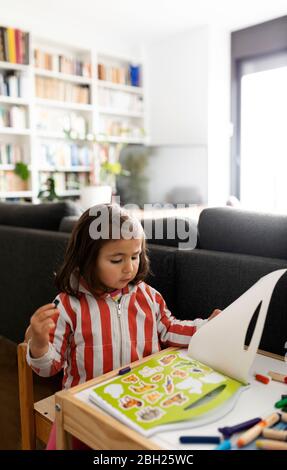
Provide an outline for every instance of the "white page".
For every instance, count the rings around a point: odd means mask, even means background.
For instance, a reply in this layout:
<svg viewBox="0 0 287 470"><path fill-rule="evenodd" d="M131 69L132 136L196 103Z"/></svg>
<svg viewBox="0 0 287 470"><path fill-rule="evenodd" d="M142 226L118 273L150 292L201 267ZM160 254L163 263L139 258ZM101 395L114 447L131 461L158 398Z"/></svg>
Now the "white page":
<svg viewBox="0 0 287 470"><path fill-rule="evenodd" d="M245 384L248 383L248 377L249 371L253 363L260 341L271 297L274 289L278 281L287 269L280 269L266 275L262 278L216 317L199 329L191 339L188 351L188 355L197 360L208 365L214 369L240 381ZM247 350L244 349L244 343L249 324L256 309L262 301L257 321L250 344Z"/></svg>

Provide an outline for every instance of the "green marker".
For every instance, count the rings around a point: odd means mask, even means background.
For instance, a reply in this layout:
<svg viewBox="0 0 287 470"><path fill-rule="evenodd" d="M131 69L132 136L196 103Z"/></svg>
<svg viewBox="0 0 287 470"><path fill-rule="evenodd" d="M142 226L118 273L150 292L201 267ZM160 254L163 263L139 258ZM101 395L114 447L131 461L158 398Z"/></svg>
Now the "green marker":
<svg viewBox="0 0 287 470"><path fill-rule="evenodd" d="M278 408L282 408L287 405L287 398L283 398L285 399L282 399L275 403L275 407Z"/></svg>

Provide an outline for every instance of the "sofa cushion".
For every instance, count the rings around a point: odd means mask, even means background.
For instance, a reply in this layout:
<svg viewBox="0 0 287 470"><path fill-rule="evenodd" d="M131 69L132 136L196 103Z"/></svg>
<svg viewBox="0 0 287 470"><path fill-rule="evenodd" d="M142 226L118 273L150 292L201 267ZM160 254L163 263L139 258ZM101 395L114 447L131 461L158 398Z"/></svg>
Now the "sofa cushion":
<svg viewBox="0 0 287 470"><path fill-rule="evenodd" d="M141 224L143 225L146 235L148 243L153 244L176 247L184 249L193 249L197 244L197 225L195 221L185 218L167 217L169 218L143 219L141 220Z"/></svg>
<svg viewBox="0 0 287 470"><path fill-rule="evenodd" d="M45 304L52 302L57 292L54 282L54 274L62 263L69 238L68 234L31 229L24 229L17 227L1 226L0 231L1 263L0 278L1 293L0 298L0 313L2 320L0 324L0 334L16 342L22 341L31 316L37 308Z"/></svg>
<svg viewBox="0 0 287 470"><path fill-rule="evenodd" d="M63 218L60 223L59 230L61 232L67 233L71 233L74 227L78 221L79 220L79 216L75 215L73 215L64 217Z"/></svg>
<svg viewBox="0 0 287 470"><path fill-rule="evenodd" d="M176 298L176 316L181 319L193 319L199 317L207 318L214 308L224 309L241 295L263 276L275 270L287 267L287 261L275 259L210 251L196 249L187 253L178 251L175 258ZM286 352L285 348L287 325L287 291L286 287L287 275L285 274L278 282L274 290L271 300L260 346L263 350L284 356Z"/></svg>
<svg viewBox="0 0 287 470"><path fill-rule="evenodd" d="M64 201L66 202L61 202L37 204L21 203L22 204L14 203L0 203L0 225L5 225L22 227L46 230L57 231L59 228L60 223L63 217L74 215L80 215L80 210L72 201Z"/></svg>
<svg viewBox="0 0 287 470"><path fill-rule="evenodd" d="M287 259L287 216L261 213L247 211L235 208L211 208L203 210L200 216L198 225L199 237L199 247L204 249L255 255L258 256Z"/></svg>

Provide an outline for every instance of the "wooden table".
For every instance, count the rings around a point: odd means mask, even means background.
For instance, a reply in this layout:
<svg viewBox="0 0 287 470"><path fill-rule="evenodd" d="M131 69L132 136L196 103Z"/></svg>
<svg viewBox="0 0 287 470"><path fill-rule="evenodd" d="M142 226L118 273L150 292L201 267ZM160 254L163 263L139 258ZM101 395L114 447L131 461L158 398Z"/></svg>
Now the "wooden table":
<svg viewBox="0 0 287 470"><path fill-rule="evenodd" d="M194 445L179 445L179 435L183 433L179 430L159 433L151 438L146 438L137 432L131 429L93 404L78 398L79 393L113 377L118 374L119 369L111 372L65 391L57 392L56 397L57 449L70 449L70 435L76 437L93 449L108 450L143 450L176 449L189 450L199 448ZM250 389L242 393L234 409L226 416L216 422L196 428L196 434L208 435L209 433L218 434L217 427L227 425L233 425L259 415L265 415L270 409L272 413L273 403L279 399L281 393L287 393L287 385L272 381L267 385L257 382L252 378L255 372L266 374L269 370L276 370L287 375L287 366L282 357L260 351L251 370ZM151 358L151 355L141 360L133 363L132 367L142 364ZM199 449L210 449L214 447L205 445ZM154 358L162 352L153 354Z"/></svg>

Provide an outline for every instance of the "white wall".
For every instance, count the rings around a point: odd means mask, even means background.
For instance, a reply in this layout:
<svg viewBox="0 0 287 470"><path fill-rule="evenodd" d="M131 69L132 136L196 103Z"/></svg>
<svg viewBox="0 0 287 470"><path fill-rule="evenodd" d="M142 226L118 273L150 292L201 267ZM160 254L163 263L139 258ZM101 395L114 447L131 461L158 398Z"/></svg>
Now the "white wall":
<svg viewBox="0 0 287 470"><path fill-rule="evenodd" d="M149 173L150 201L165 202L169 191L173 188L190 186L198 191L202 202L211 205L224 204L229 194L229 99L230 90L229 51L230 34L223 30L203 26L162 40L146 47L146 65L148 81L147 90L147 103L150 117L149 126L151 145L156 145L150 158Z"/></svg>
<svg viewBox="0 0 287 470"><path fill-rule="evenodd" d="M207 201L207 181L206 177L207 169L207 152L205 147L189 146L185 147L173 146L168 147L164 146L152 147L152 153L149 159L149 165L146 172L149 179L148 185L149 203L164 202L168 202L168 194L172 189L181 187L183 188L190 187L192 191L198 198L196 202L202 202Z"/></svg>
<svg viewBox="0 0 287 470"><path fill-rule="evenodd" d="M220 205L225 204L230 194L230 34L225 30L217 28L210 28L209 33L209 56L208 89L208 172L207 176L208 182L208 205Z"/></svg>
<svg viewBox="0 0 287 470"><path fill-rule="evenodd" d="M107 34L99 34L94 28L88 27L79 20L79 23L74 23L70 21L68 15L64 18L58 15L53 10L50 17L42 16L37 12L33 15L27 16L25 4L25 0L19 2L17 9L13 9L9 6L9 2L5 5L1 6L1 25L14 27L29 31L35 36L74 46L98 50L105 52L110 52L114 54L120 54L134 57L138 57L141 51L139 45L123 39L116 34L115 36L111 30L107 30Z"/></svg>

